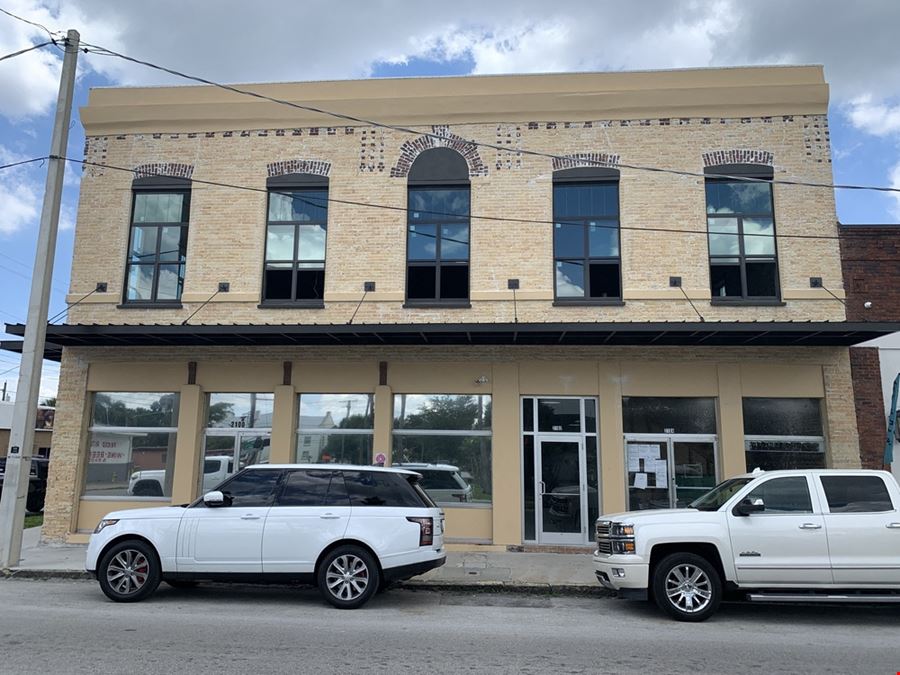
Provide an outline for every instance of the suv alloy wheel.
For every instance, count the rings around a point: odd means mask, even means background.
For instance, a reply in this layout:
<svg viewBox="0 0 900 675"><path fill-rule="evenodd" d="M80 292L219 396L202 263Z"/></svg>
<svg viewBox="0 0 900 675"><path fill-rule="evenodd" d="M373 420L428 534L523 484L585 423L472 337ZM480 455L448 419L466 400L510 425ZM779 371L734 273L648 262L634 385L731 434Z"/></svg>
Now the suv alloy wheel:
<svg viewBox="0 0 900 675"><path fill-rule="evenodd" d="M376 593L380 583L379 569L373 557L363 548L351 545L345 545L337 548L326 555L319 566L317 576L317 584L324 598L335 607L342 609L354 609L362 606Z"/></svg>
<svg viewBox="0 0 900 675"><path fill-rule="evenodd" d="M126 540L111 547L101 559L97 569L97 576L102 590L107 597L116 602L134 602L142 600L152 594L160 584L161 576L161 567L155 549L141 540Z"/></svg>
<svg viewBox="0 0 900 675"><path fill-rule="evenodd" d="M722 599L722 583L719 573L706 559L698 555L686 552L669 554L656 566L653 576L653 595L658 606L676 620L691 622L706 621L717 609Z"/></svg>

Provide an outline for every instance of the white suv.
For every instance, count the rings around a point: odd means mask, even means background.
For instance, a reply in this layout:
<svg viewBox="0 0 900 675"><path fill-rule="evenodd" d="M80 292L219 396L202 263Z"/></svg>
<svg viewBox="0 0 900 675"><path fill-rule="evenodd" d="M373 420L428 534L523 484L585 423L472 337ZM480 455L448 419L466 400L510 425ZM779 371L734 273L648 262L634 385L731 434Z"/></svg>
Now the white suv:
<svg viewBox="0 0 900 675"><path fill-rule="evenodd" d="M266 465L249 466L190 505L118 511L105 515L94 531L87 550L86 569L96 576L105 595L117 602L140 601L153 593L162 580L173 586L190 586L199 581L219 581L309 583L317 585L326 600L336 607L348 609L363 606L380 587L409 578L445 564L442 512L418 484L421 476L413 471L376 467L340 465Z"/></svg>

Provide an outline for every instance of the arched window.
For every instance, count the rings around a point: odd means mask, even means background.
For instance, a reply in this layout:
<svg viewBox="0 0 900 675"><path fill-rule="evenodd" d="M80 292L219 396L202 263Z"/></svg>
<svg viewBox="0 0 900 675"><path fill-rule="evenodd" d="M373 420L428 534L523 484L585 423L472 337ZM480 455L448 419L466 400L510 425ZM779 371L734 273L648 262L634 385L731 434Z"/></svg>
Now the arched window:
<svg viewBox="0 0 900 675"><path fill-rule="evenodd" d="M555 171L553 178L555 299L557 303L572 304L619 302L622 296L619 220L619 170L601 167L586 167Z"/></svg>
<svg viewBox="0 0 900 675"><path fill-rule="evenodd" d="M408 305L467 305L469 298L470 217L470 189L467 163L459 153L448 148L433 148L420 154L411 167L408 178L408 211L406 296Z"/></svg>
<svg viewBox="0 0 900 675"><path fill-rule="evenodd" d="M310 174L289 174L267 179L268 207L262 305L290 304L300 306L319 306L323 305L328 205L328 178Z"/></svg>
<svg viewBox="0 0 900 675"><path fill-rule="evenodd" d="M712 302L738 302L779 301L780 293L772 189L773 170L771 166L738 164L707 167L705 179Z"/></svg>
<svg viewBox="0 0 900 675"><path fill-rule="evenodd" d="M146 304L179 303L183 290L190 205L191 183L189 179L161 176L154 176L135 179L132 184L133 202L126 273L125 291L123 300L124 304Z"/></svg>

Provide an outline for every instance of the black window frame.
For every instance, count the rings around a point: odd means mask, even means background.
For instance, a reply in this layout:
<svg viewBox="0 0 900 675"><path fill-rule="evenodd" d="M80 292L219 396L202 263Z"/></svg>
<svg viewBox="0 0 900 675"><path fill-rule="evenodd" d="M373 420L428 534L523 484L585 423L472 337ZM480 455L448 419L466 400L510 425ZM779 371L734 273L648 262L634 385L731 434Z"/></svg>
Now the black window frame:
<svg viewBox="0 0 900 675"><path fill-rule="evenodd" d="M288 308L324 308L325 277L327 260L329 201L329 181L327 177L313 174L288 174L267 179L267 188L262 271L261 294L259 308L283 307ZM308 192L319 193L323 195L321 207L326 211L324 220L273 221L269 219L272 193L291 193L293 192ZM299 260L300 228L304 226L315 226L322 225L326 235L324 259L319 260ZM268 260L268 235L270 226L293 226L293 259ZM291 264L291 298L267 298L267 272L270 265L286 265ZM321 298L298 298L298 279L301 265L320 264L322 277Z"/></svg>
<svg viewBox="0 0 900 675"><path fill-rule="evenodd" d="M132 195L128 236L126 242L125 269L120 308L140 307L177 308L182 307L181 298L183 294L186 272L192 185L190 179L164 176L152 176L135 179L132 183ZM135 223L135 212L138 194L179 194L183 196L181 222L149 222ZM153 262L135 262L131 261L132 241L135 228L151 228L157 228L155 251ZM150 299L134 299L128 297L130 273L133 267L150 267L153 266L153 279ZM160 248L162 241L162 228L181 227L181 239L184 243L184 260L162 262ZM158 299L160 269L163 265L167 266L176 265L184 269L180 278L177 298Z"/></svg>
<svg viewBox="0 0 900 675"><path fill-rule="evenodd" d="M623 289L620 191L620 172L615 169L600 167L583 167L554 171L553 176L552 194L553 210L553 269L554 305L559 306L575 305L614 306L624 306ZM556 191L557 185L580 186L611 185L616 186L616 216L583 214L576 216L557 217ZM590 256L590 222L615 223L619 256ZM557 285L557 263L574 263L581 263L584 267L584 297L559 296ZM558 255L555 233L557 224L580 224L583 228L583 257L576 258ZM604 266L617 266L619 296L590 296L590 273L592 264Z"/></svg>
<svg viewBox="0 0 900 675"><path fill-rule="evenodd" d="M225 498L225 503L214 508L254 508L264 508L271 507L275 502L277 497L280 493L285 474L284 470L276 469L248 468L238 472L229 478L218 487L217 491L221 492ZM229 493L227 489L232 483L244 477L249 474L258 475L275 474L275 479L267 503L250 505L244 504L234 504L233 498ZM205 506L202 494L201 497L190 506Z"/></svg>
<svg viewBox="0 0 900 675"><path fill-rule="evenodd" d="M407 185L407 203L405 293L404 307L417 308L439 307L444 308L471 308L471 254L472 242L471 211L471 185L468 172L468 164L463 156L451 148L432 148L421 153L414 162L409 173ZM412 192L447 190L465 189L468 193L468 212L465 217L448 214L441 214L424 222L414 222L411 196ZM442 226L465 224L469 232L468 253L466 260L441 260ZM434 260L410 260L410 246L411 228L416 225L435 225L436 248ZM441 298L441 271L443 267L467 268L466 298ZM433 268L435 277L434 296L428 298L410 297L410 271L414 268Z"/></svg>
<svg viewBox="0 0 900 675"><path fill-rule="evenodd" d="M749 164L716 165L705 168L704 195L707 238L708 267L710 278L711 305L784 305L781 294L780 271L777 236L777 224L775 216L774 193L772 186L774 172L772 166ZM769 212L736 212L729 214L709 214L709 203L705 192L709 184L742 184L747 182L742 178L759 179L751 182L764 182L769 188ZM772 235L774 254L745 254L745 247L743 222L745 218L770 218L772 222ZM737 232L733 235L738 237L739 251L737 255L715 254L711 252L709 222L710 218L734 218L737 222ZM716 295L713 286L713 267L717 264L715 260L729 260L737 258L741 284L741 295L722 296ZM775 294L770 296L748 295L747 266L748 262L774 262ZM720 176L733 176L737 178L726 178ZM718 265L724 267L721 261Z"/></svg>

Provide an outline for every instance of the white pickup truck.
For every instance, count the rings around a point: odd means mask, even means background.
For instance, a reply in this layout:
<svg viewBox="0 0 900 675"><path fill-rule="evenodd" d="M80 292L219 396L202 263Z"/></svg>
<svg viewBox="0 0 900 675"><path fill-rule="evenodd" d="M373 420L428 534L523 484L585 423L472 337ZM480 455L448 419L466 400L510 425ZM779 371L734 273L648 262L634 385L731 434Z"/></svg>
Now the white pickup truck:
<svg viewBox="0 0 900 675"><path fill-rule="evenodd" d="M683 509L651 510L600 516L596 523L596 549L593 559L596 575L601 584L626 598L654 600L660 608L679 621L703 621L714 613L725 595L754 601L777 602L900 602L900 488L890 472L860 470L794 470L751 473L727 480Z"/></svg>
<svg viewBox="0 0 900 675"><path fill-rule="evenodd" d="M149 496L160 497L165 495L164 483L165 479L165 470L156 469L134 471L130 478L127 493L134 496ZM203 465L203 478L201 495L211 491L223 481L235 473L234 468L233 455L205 457Z"/></svg>

